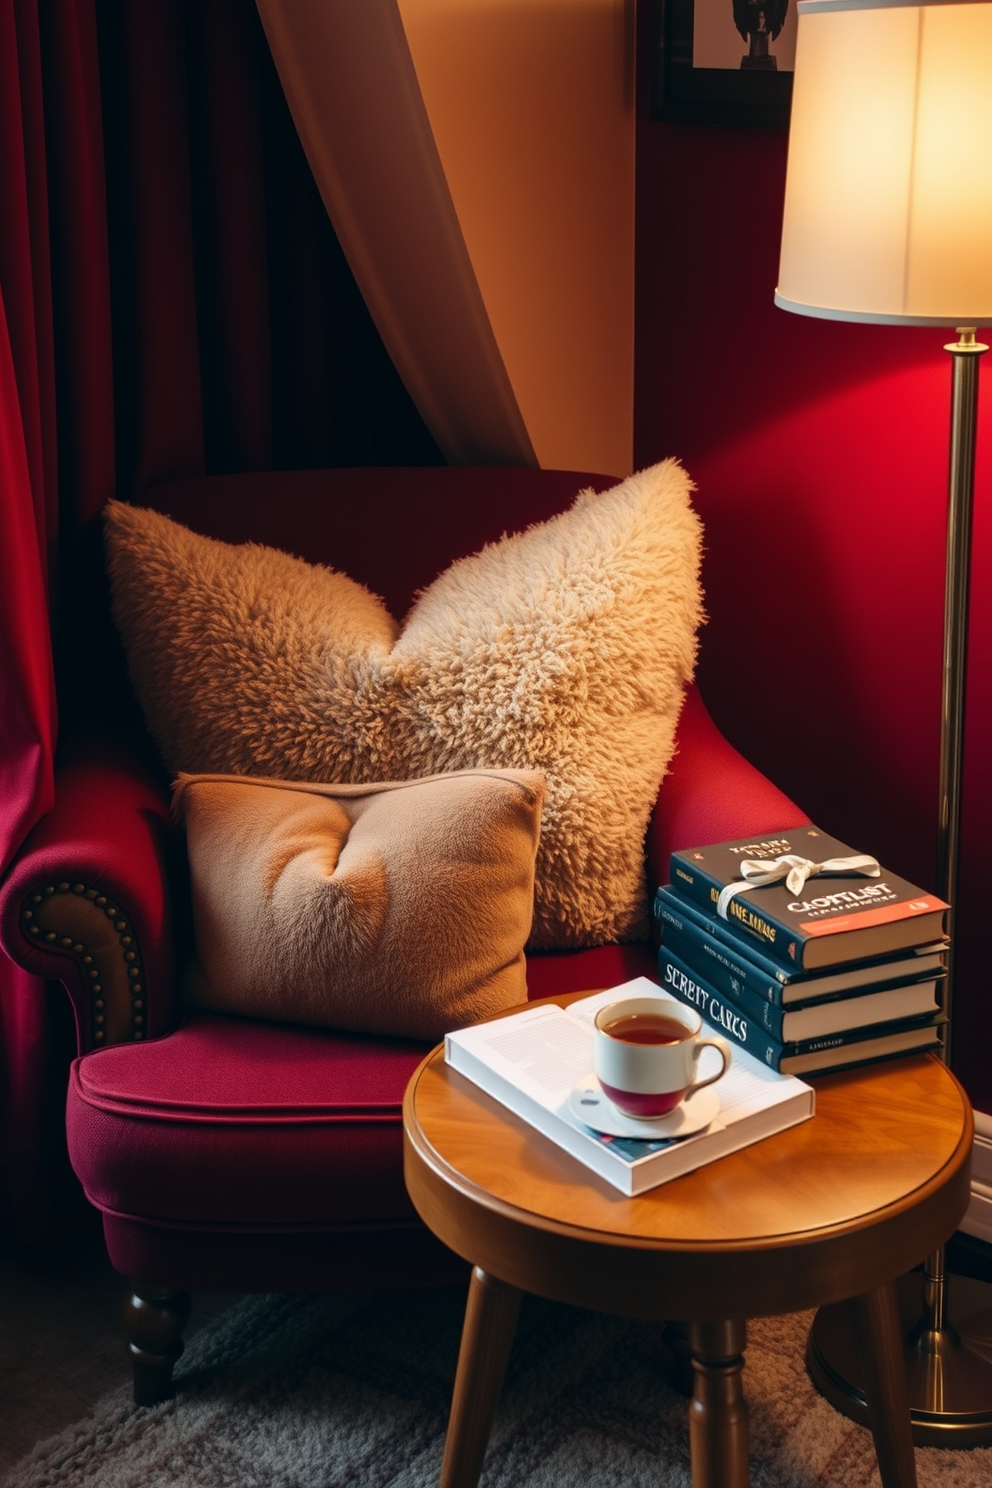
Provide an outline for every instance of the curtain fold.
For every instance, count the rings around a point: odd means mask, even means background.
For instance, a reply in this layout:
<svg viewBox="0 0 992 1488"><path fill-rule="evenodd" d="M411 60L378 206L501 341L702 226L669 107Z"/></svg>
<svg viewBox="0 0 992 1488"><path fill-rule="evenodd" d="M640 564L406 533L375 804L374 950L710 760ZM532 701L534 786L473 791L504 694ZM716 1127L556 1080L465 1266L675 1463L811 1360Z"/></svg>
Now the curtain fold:
<svg viewBox="0 0 992 1488"><path fill-rule="evenodd" d="M308 0L256 0L271 49L300 136L332 223L384 342L410 393L450 463L537 464L537 459L489 319L437 151L396 0L348 0L331 6Z"/></svg>
<svg viewBox="0 0 992 1488"><path fill-rule="evenodd" d="M113 119L113 166L120 195L115 246L122 287L127 284L131 292L121 307L117 347L133 371L134 469L130 479L138 490L155 482L204 472L204 432L194 256L187 62L183 8L170 0L144 0L114 8L115 26L107 28L113 51L116 115Z"/></svg>
<svg viewBox="0 0 992 1488"><path fill-rule="evenodd" d="M70 7L49 2L38 7L41 19L46 171L49 208L50 277L47 291L51 301L56 370L55 387L59 453L57 528L74 527L94 517L114 490L115 411L111 349L111 301L107 243L106 206L96 15L93 0L81 0Z"/></svg>
<svg viewBox="0 0 992 1488"><path fill-rule="evenodd" d="M0 685L0 861L6 863L53 799L52 765L55 741L55 711L53 673L38 513L32 481L16 375L3 305L0 299L0 551L8 555L0 591L0 630L6 646Z"/></svg>
<svg viewBox="0 0 992 1488"><path fill-rule="evenodd" d="M57 530L57 468L53 336L50 292L50 257L40 45L37 8L5 4L0 7L0 199L5 205L5 229L0 235L0 287L7 285L7 331L18 384L21 423L35 507L39 551L47 556L55 549L48 536ZM48 562L43 573L48 588Z"/></svg>
<svg viewBox="0 0 992 1488"><path fill-rule="evenodd" d="M265 157L263 122L263 61L256 43L257 26L231 25L225 12L215 5L203 5L191 17L199 39L190 70L191 106L201 147L192 159L193 187L206 206L193 241L197 260L202 265L197 304L205 332L201 345L206 438L238 452L244 468L270 469L273 457L272 340L269 319L257 310L268 302L269 255L267 241L265 176L258 167ZM207 463L217 468L213 448L206 448ZM223 251L209 253L210 243L223 246Z"/></svg>

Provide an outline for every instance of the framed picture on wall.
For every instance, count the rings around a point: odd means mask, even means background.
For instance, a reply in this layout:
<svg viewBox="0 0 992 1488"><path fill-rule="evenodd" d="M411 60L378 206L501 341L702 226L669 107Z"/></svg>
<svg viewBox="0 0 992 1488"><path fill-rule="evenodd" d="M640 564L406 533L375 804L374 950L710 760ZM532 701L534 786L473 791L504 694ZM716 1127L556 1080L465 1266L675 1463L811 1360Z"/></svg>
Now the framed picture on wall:
<svg viewBox="0 0 992 1488"><path fill-rule="evenodd" d="M680 123L787 128L791 101L796 29L796 0L653 0L654 16L652 118Z"/></svg>

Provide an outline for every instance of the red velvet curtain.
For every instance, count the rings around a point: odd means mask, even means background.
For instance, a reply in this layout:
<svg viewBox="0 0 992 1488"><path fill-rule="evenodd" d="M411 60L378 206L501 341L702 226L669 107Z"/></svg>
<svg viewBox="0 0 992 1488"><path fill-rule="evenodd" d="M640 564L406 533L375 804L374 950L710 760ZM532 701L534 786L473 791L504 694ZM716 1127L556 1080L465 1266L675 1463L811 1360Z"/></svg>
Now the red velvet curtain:
<svg viewBox="0 0 992 1488"><path fill-rule="evenodd" d="M0 872L52 799L57 734L100 707L93 661L107 641L105 610L94 600L102 581L99 514L107 498L172 478L214 472L327 465L441 463L440 455L382 348L327 220L279 88L253 0L0 0ZM0 1055L2 1059L4 1154L13 1209L23 1234L43 1228L48 1199L45 1105L52 1082L64 1089L64 1048L53 1053L52 999L0 954Z"/></svg>
<svg viewBox="0 0 992 1488"><path fill-rule="evenodd" d="M43 62L44 17L38 5L6 0L0 6L0 288L4 312L0 343L0 435L2 442L0 493L0 625L3 629L0 656L0 865L5 865L29 829L52 802L56 711L50 619L58 613L59 453L82 502L92 502L113 466L113 411L108 372L109 307L102 170L98 169L99 134L93 139L96 38L92 8L63 6L55 45ZM4 1058L4 1150L17 1216L28 1230L35 1228L38 1184L31 1182L45 1162L44 1129L48 1040L44 987L5 960L0 963L0 1008ZM72 309L60 328L67 356L80 372L76 416L57 427L55 320L57 299ZM53 87L65 87L59 140L51 139L45 114L46 64ZM75 246L75 252L53 254L54 224ZM49 158L61 147L72 151L63 173L49 169ZM74 282L61 280L66 258L79 267ZM99 257L102 225L102 276L92 273L94 257ZM83 302L78 299L80 278L87 281Z"/></svg>

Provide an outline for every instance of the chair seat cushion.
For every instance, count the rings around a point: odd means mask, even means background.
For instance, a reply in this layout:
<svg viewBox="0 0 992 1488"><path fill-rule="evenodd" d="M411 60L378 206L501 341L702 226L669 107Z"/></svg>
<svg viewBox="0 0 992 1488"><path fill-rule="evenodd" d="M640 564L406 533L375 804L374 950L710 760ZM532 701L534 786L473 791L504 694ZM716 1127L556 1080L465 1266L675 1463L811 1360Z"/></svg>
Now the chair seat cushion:
<svg viewBox="0 0 992 1488"><path fill-rule="evenodd" d="M66 1121L71 1162L90 1201L103 1212L146 1225L195 1230L324 1231L409 1223L416 1217L405 1190L402 1167L402 1101L407 1082L430 1046L422 1042L252 1020L191 1008L181 1026L162 1038L92 1051L72 1064ZM655 953L648 943L631 943L568 954L536 955L527 960L530 997L615 985L634 976L655 974Z"/></svg>
<svg viewBox="0 0 992 1488"><path fill-rule="evenodd" d="M72 1164L91 1202L107 1212L171 1226L205 1227L239 1225L278 1230L409 1220L412 1213L402 1176L401 1107L406 1083L429 1046L415 1041L345 1034L193 1011L182 1026L163 1039L94 1051L74 1062L68 1100L68 1134Z"/></svg>

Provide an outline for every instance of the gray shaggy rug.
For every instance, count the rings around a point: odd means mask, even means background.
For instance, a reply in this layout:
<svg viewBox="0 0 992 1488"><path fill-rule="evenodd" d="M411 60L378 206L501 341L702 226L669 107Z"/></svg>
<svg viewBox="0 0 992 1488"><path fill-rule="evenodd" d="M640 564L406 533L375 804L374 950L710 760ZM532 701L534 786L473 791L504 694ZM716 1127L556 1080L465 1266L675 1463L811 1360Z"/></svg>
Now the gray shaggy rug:
<svg viewBox="0 0 992 1488"><path fill-rule="evenodd" d="M242 1300L196 1335L179 1365L177 1398L158 1407L137 1409L124 1389L106 1396L86 1420L38 1445L0 1481L4 1488L174 1488L433 1488L438 1479L464 1299L456 1288L420 1291L259 1297ZM664 1384L659 1327L596 1314L526 1297L480 1488L690 1488L686 1400ZM753 1488L852 1488L879 1483L870 1435L832 1410L811 1388L802 1363L809 1314L753 1322L750 1326L745 1385L751 1416L751 1479ZM920 1488L988 1488L992 1481L992 1447L965 1451L917 1450Z"/></svg>

